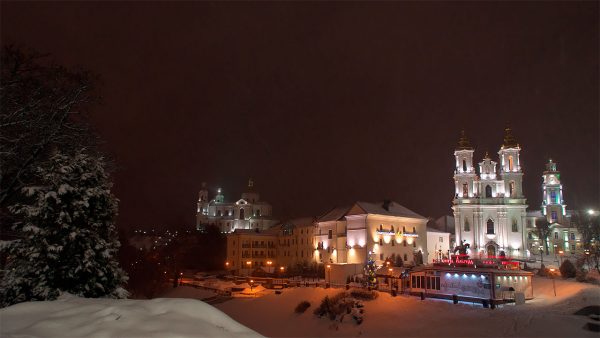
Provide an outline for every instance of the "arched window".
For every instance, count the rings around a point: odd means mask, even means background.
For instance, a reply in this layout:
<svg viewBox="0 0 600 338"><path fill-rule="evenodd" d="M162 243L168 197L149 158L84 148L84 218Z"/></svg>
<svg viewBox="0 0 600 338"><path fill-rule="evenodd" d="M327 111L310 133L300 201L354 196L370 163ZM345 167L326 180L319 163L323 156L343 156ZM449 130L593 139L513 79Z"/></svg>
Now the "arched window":
<svg viewBox="0 0 600 338"><path fill-rule="evenodd" d="M485 192L486 199L487 198L491 198L492 196L492 187L490 185L486 185Z"/></svg>
<svg viewBox="0 0 600 338"><path fill-rule="evenodd" d="M467 172L467 167L466 160L463 159L462 163L463 167L463 172Z"/></svg>
<svg viewBox="0 0 600 338"><path fill-rule="evenodd" d="M513 219L512 222L512 232L518 232L518 224L516 219Z"/></svg>
<svg viewBox="0 0 600 338"><path fill-rule="evenodd" d="M244 208L240 208L239 215L239 219L243 220L244 219L246 218L244 216L245 212Z"/></svg>
<svg viewBox="0 0 600 338"><path fill-rule="evenodd" d="M259 217L261 216L261 212L260 209L257 209L256 212L256 216Z"/></svg>
<svg viewBox="0 0 600 338"><path fill-rule="evenodd" d="M466 183L464 183L463 186L463 197L468 197L469 190L468 188L468 184Z"/></svg>
<svg viewBox="0 0 600 338"><path fill-rule="evenodd" d="M509 193L511 197L515 197L516 193L515 188L515 182L513 181L512 180L509 184Z"/></svg>
<svg viewBox="0 0 600 338"><path fill-rule="evenodd" d="M508 159L509 171L513 171L513 167L514 165L513 161L513 157L511 156L509 156Z"/></svg>
<svg viewBox="0 0 600 338"><path fill-rule="evenodd" d="M221 217L222 215L221 210L218 210L217 213L217 217Z"/></svg>
<svg viewBox="0 0 600 338"><path fill-rule="evenodd" d="M464 224L464 231L466 232L470 231L470 224L468 219L465 219Z"/></svg>
<svg viewBox="0 0 600 338"><path fill-rule="evenodd" d="M487 234L494 234L494 224L493 220L489 219L488 218L487 225Z"/></svg>

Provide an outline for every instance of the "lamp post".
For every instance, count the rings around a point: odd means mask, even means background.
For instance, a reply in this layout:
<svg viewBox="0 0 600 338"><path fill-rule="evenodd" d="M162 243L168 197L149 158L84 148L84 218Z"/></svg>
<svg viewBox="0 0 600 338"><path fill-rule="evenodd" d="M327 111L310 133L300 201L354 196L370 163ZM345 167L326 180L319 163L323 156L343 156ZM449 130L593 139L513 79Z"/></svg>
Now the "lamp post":
<svg viewBox="0 0 600 338"><path fill-rule="evenodd" d="M252 279L250 280L251 292L253 289L253 280Z"/></svg>
<svg viewBox="0 0 600 338"><path fill-rule="evenodd" d="M390 277L389 278L389 282L390 292L392 289L392 275L393 269L391 268L388 269Z"/></svg>
<svg viewBox="0 0 600 338"><path fill-rule="evenodd" d="M327 285L329 285L330 281L331 265L328 264L327 267L328 277L327 281Z"/></svg>
<svg viewBox="0 0 600 338"><path fill-rule="evenodd" d="M554 273L556 269L552 268L548 269L550 270L552 282L553 282L553 286L554 296L556 296L556 289L555 284Z"/></svg>
<svg viewBox="0 0 600 338"><path fill-rule="evenodd" d="M266 262L268 267L269 273L272 273L271 267L272 263L272 261L268 261Z"/></svg>
<svg viewBox="0 0 600 338"><path fill-rule="evenodd" d="M560 263L562 266L562 261L564 252L563 250L559 250Z"/></svg>

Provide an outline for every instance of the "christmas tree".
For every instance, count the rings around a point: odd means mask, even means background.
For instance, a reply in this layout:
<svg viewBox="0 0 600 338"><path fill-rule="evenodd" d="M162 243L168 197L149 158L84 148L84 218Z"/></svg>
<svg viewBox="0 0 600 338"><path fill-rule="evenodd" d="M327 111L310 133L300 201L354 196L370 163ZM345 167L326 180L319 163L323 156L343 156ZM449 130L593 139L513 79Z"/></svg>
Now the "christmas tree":
<svg viewBox="0 0 600 338"><path fill-rule="evenodd" d="M104 160L81 152L71 156L54 154L45 165L37 168L36 172L40 179L38 186L29 186L23 189L29 203L23 203L10 207L11 211L22 217L23 221L12 226L20 238L9 243L6 248L8 255L6 270L0 283L0 301L3 306L25 301L55 299L61 291L87 297L125 297L127 292L121 287L128 278L118 265L117 252L120 245L113 220L116 215L118 201L110 191L112 185L106 172Z"/></svg>
<svg viewBox="0 0 600 338"><path fill-rule="evenodd" d="M367 259L367 263L364 268L365 275L367 282L367 286L370 287L374 287L376 284L376 268L375 261L371 258L372 254L370 251Z"/></svg>

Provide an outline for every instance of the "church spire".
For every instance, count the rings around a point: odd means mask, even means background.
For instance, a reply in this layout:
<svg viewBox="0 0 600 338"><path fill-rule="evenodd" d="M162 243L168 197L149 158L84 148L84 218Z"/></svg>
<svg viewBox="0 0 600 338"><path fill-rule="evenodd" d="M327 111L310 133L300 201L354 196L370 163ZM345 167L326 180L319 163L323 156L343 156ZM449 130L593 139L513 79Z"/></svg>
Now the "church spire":
<svg viewBox="0 0 600 338"><path fill-rule="evenodd" d="M508 125L505 129L503 144L504 149L505 148L518 148L519 146L516 139L512 133L512 129Z"/></svg>
<svg viewBox="0 0 600 338"><path fill-rule="evenodd" d="M470 143L465 134L464 128L462 131L461 129L461 136L458 142L458 144L456 150L473 150L473 148Z"/></svg>

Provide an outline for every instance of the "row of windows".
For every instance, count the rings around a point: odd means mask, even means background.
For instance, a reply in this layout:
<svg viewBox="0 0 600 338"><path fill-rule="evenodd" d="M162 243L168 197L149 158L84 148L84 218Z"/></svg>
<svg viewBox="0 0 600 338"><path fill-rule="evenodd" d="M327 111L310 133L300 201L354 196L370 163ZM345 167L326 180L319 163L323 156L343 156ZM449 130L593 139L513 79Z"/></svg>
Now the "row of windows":
<svg viewBox="0 0 600 338"><path fill-rule="evenodd" d="M223 212L221 210L217 210L214 216L218 217L227 216L233 216L234 214L233 210L230 210ZM242 208L239 211L239 219L245 219L245 210L246 209ZM261 211L260 209L256 209L253 214L254 217L260 217L261 215ZM203 214L207 215L209 211L203 211Z"/></svg>
<svg viewBox="0 0 600 338"><path fill-rule="evenodd" d="M414 288L426 289L435 290L440 290L440 277L438 276L415 276L413 275L411 279L411 287Z"/></svg>
<svg viewBox="0 0 600 338"><path fill-rule="evenodd" d="M306 244L310 244L309 238L308 240L307 238L305 242L305 238L300 238L300 241L297 240L299 239L289 238L287 239L280 239L279 242L280 245L288 245L286 246L295 245L299 245L297 244L304 245L306 241Z"/></svg>
<svg viewBox="0 0 600 338"><path fill-rule="evenodd" d="M382 246L383 246L385 242L384 242L382 238L380 238L379 241L379 245ZM391 240L391 246L395 246L396 242L395 240ZM404 247L408 246L407 245L407 241L405 240L402 241ZM413 240L412 245L412 246L416 248L416 241ZM439 240L442 241L444 240Z"/></svg>
<svg viewBox="0 0 600 338"><path fill-rule="evenodd" d="M516 193L515 184L514 180L509 183L509 196L511 197L515 197ZM486 185L485 190L485 198L491 198L493 197L492 188L490 185ZM463 197L465 198L469 197L469 191L468 184L464 182L463 187Z"/></svg>
<svg viewBox="0 0 600 338"><path fill-rule="evenodd" d="M395 229L393 225L391 225L390 232L395 232ZM402 232L405 233L406 233L406 228L404 225L402 228ZM379 230L382 231L383 231L383 224L380 224ZM412 233L416 233L416 228L414 227L412 227Z"/></svg>
<svg viewBox="0 0 600 338"><path fill-rule="evenodd" d="M490 219L489 218L486 224L486 234L495 234L495 228L494 221ZM513 221L511 229L512 232L518 232L519 230L518 224L516 220L514 218ZM470 223L468 219L464 219L464 231L469 233L470 229Z"/></svg>

